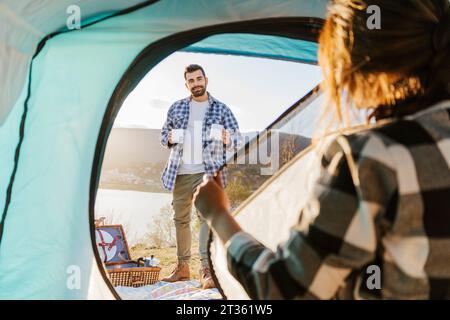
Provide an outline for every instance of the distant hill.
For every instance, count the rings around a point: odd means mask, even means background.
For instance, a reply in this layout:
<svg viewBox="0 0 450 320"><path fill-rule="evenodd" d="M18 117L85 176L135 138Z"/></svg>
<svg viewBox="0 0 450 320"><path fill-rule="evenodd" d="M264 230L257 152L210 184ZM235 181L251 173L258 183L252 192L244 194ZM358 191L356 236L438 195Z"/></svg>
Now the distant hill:
<svg viewBox="0 0 450 320"><path fill-rule="evenodd" d="M112 128L107 144L102 168L105 170L127 168L143 164L149 164L166 163L169 156L170 151L160 145L159 139L160 129L138 128ZM256 135L256 132L249 132L242 135L252 137Z"/></svg>
<svg viewBox="0 0 450 320"><path fill-rule="evenodd" d="M107 144L102 168L106 170L120 168L126 168L145 163L155 163L166 162L169 155L169 151L160 145L159 139L160 129L133 128L112 128Z"/></svg>
<svg viewBox="0 0 450 320"><path fill-rule="evenodd" d="M255 190L259 188L271 175L262 175L262 168L269 168L271 163L263 165L264 159L261 159L260 156L267 158L271 157L272 148L272 143L278 143L278 168L280 168L288 162L300 152L309 146L312 139L299 135L280 132L278 134L278 140L269 139L267 142L265 139L259 141L259 148L256 152L251 143L245 154L246 160L242 160L243 155L242 152L236 161L228 166L230 174L230 181L236 178L239 179L241 184L253 192ZM249 164L249 152L252 152L252 158L257 159L257 164ZM274 166L276 170L276 163L273 163ZM239 164L243 162L247 164Z"/></svg>
<svg viewBox="0 0 450 320"><path fill-rule="evenodd" d="M100 183L101 188L128 189L152 192L167 192L162 188L160 177L170 152L159 144L160 129L132 128L113 128L109 137L104 158ZM261 174L261 168L265 167L261 163L249 165L248 157L244 164L229 164L231 179L239 177L244 185L250 190L255 190L270 176ZM310 139L299 135L279 132L279 167L281 167L299 152L307 147L310 143ZM259 147L265 155L270 156L273 140L266 141L262 140ZM255 136L256 132L243 133L244 141L248 141Z"/></svg>

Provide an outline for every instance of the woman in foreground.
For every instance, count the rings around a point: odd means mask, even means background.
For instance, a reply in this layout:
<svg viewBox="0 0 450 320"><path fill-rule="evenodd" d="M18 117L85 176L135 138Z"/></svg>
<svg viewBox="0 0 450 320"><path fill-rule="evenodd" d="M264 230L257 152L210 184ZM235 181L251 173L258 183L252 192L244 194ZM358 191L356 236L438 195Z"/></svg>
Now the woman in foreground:
<svg viewBox="0 0 450 320"><path fill-rule="evenodd" d="M359 299L450 299L450 4L448 0L407 0L403 1L381 0L334 0L330 5L326 22L319 41L319 62L324 74L323 88L337 122L342 123L341 109L347 115L351 108L369 109L376 122L371 128L350 134L339 134L327 148L321 159L321 173L309 198L312 204L299 213L299 219L305 210L316 210L316 217L305 232L293 227L288 241L280 245L274 253L242 230L229 212L229 202L225 193L214 179L205 180L195 195L196 206L227 248L229 270L253 299ZM379 6L381 14L381 29L368 29L366 8L372 5ZM381 287L367 285L367 267L374 265L381 269ZM346 105L340 106L344 92L348 98Z"/></svg>

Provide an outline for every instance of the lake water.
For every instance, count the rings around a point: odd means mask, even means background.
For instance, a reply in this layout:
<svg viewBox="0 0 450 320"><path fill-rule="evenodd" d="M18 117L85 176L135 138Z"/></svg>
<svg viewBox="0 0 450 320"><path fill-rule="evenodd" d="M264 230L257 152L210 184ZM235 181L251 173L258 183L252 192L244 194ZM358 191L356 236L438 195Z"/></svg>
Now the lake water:
<svg viewBox="0 0 450 320"><path fill-rule="evenodd" d="M104 189L98 189L95 207L95 214L96 218L102 217L106 217L106 224L123 224L126 234L128 243L131 247L151 230L152 216L158 214L163 206L171 204L172 198L172 193L153 193L136 191Z"/></svg>

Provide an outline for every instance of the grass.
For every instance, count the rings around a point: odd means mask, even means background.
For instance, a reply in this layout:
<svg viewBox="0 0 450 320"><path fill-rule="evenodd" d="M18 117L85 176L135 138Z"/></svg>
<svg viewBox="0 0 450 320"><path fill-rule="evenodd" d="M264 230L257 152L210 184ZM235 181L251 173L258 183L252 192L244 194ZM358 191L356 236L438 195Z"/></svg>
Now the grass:
<svg viewBox="0 0 450 320"><path fill-rule="evenodd" d="M152 255L160 261L160 267L162 268L160 274L160 279L170 275L175 267L177 262L176 247L162 248L151 248L143 244L137 244L130 249L130 253L133 260L136 260L140 257L149 257ZM198 252L198 242L193 241L191 251L192 257L191 255L190 271L191 279L199 280L200 260Z"/></svg>

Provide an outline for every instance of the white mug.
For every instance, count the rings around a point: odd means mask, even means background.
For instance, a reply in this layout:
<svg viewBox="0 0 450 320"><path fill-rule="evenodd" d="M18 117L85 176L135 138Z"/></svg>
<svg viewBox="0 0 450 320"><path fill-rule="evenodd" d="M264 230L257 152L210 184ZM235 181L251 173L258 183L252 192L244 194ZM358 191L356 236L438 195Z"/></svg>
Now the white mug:
<svg viewBox="0 0 450 320"><path fill-rule="evenodd" d="M172 142L175 143L183 143L184 137L184 130L182 129L173 129L172 132Z"/></svg>
<svg viewBox="0 0 450 320"><path fill-rule="evenodd" d="M220 124L212 124L211 127L210 134L210 138L214 140L222 140L222 136L223 126Z"/></svg>

